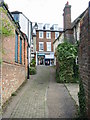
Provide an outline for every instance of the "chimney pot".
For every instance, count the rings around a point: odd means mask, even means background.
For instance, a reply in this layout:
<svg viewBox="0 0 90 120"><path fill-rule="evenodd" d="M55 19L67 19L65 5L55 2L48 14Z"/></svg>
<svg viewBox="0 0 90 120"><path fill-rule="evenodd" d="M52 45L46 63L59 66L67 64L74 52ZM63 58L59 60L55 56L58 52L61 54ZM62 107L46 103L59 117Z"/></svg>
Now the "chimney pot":
<svg viewBox="0 0 90 120"><path fill-rule="evenodd" d="M69 2L67 1L66 5L69 5Z"/></svg>
<svg viewBox="0 0 90 120"><path fill-rule="evenodd" d="M64 29L70 29L71 27L71 4L70 6L68 0L66 4L65 4L63 16L64 24Z"/></svg>

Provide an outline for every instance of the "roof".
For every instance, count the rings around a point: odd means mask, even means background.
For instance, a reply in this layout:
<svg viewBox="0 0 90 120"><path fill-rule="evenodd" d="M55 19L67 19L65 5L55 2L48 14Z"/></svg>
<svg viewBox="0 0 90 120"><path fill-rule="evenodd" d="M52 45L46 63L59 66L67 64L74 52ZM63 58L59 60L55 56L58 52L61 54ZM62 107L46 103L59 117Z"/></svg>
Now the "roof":
<svg viewBox="0 0 90 120"><path fill-rule="evenodd" d="M7 11L7 13L8 17L12 20L10 21L13 21L15 25L19 28L20 26L19 27L18 23L16 23L11 13L8 9L8 8L4 2L2 2L1 4L0 2L0 7L4 7L2 8Z"/></svg>
<svg viewBox="0 0 90 120"><path fill-rule="evenodd" d="M8 9L8 8L4 2L1 2L0 5L0 7L4 7L2 8L7 11L7 15L12 22L13 20L13 23L17 29L16 30L21 34L24 39L26 38L27 40L27 38L26 34L21 31L20 32L20 27L18 23L16 22L15 21L11 13Z"/></svg>
<svg viewBox="0 0 90 120"><path fill-rule="evenodd" d="M73 21L71 25L72 25L72 28L79 22L84 15L86 13L87 9L86 10Z"/></svg>
<svg viewBox="0 0 90 120"><path fill-rule="evenodd" d="M46 32L44 31L53 32L58 32L62 33L64 31L58 30L51 30L53 29L49 30L43 29L44 30L40 29L35 30L38 31L42 31Z"/></svg>
<svg viewBox="0 0 90 120"><path fill-rule="evenodd" d="M32 23L22 12L18 11L12 11L11 14L21 14L31 23Z"/></svg>
<svg viewBox="0 0 90 120"><path fill-rule="evenodd" d="M11 14L22 14L22 12L18 11L15 11L11 12Z"/></svg>

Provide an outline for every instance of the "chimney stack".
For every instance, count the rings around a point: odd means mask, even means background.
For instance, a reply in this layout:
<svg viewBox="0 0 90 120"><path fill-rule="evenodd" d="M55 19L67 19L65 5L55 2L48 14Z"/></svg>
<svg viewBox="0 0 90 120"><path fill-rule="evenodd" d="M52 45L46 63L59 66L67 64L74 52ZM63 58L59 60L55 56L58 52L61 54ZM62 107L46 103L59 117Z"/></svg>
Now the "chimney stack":
<svg viewBox="0 0 90 120"><path fill-rule="evenodd" d="M63 24L64 30L72 28L71 27L71 4L70 6L68 0L67 3L66 2L63 12L64 10L63 17Z"/></svg>

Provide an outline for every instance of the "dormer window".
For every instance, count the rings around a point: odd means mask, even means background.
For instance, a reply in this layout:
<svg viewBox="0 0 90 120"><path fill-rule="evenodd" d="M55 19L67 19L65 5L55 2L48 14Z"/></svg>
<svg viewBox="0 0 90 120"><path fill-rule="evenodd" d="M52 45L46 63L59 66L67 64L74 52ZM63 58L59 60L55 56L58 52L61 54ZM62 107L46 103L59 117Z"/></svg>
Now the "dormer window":
<svg viewBox="0 0 90 120"><path fill-rule="evenodd" d="M45 24L45 26L44 26L46 30L50 30L50 24Z"/></svg>
<svg viewBox="0 0 90 120"><path fill-rule="evenodd" d="M38 23L38 28L39 30L43 30L43 24L42 23Z"/></svg>
<svg viewBox="0 0 90 120"><path fill-rule="evenodd" d="M19 14L15 14L13 15L15 22L19 22Z"/></svg>

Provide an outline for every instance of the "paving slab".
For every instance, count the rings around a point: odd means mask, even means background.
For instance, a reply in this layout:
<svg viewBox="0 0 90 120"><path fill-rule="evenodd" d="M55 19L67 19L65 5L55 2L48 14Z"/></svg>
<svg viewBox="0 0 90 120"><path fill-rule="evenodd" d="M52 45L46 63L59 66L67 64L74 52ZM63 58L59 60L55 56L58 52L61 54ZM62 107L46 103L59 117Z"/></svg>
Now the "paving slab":
<svg viewBox="0 0 90 120"><path fill-rule="evenodd" d="M74 99L77 105L79 106L78 94L79 90L79 84L75 83L69 83L65 84L65 85L73 99Z"/></svg>
<svg viewBox="0 0 90 120"><path fill-rule="evenodd" d="M48 106L49 116L47 117L52 118L73 118L77 117L77 112L76 105L74 101L71 97L69 93L64 84L62 84L56 83L55 76L55 70L53 69L51 69L50 75L50 79L48 93L47 102Z"/></svg>
<svg viewBox="0 0 90 120"><path fill-rule="evenodd" d="M75 102L70 95L64 84L60 84L56 83L55 76L55 70L53 67L45 66L38 66L37 69L37 74L35 75L30 76L30 80L28 80L24 86L20 89L16 96L14 96L11 100L11 101L6 108L6 109L3 113L3 118L74 118L76 117L77 111Z"/></svg>

